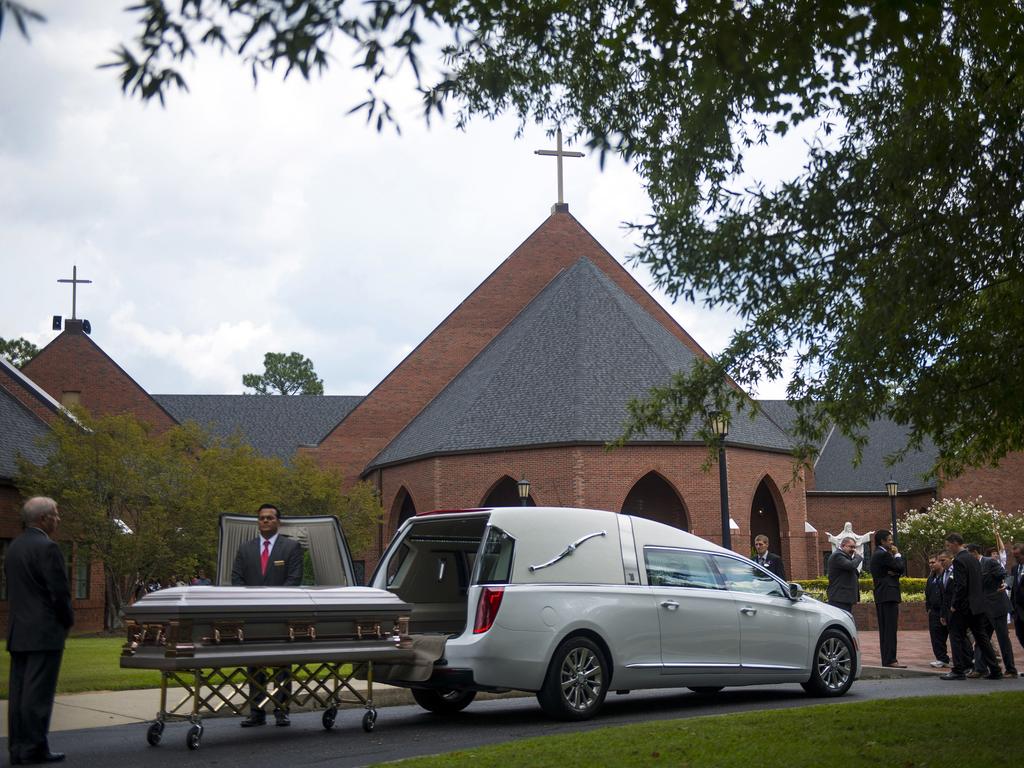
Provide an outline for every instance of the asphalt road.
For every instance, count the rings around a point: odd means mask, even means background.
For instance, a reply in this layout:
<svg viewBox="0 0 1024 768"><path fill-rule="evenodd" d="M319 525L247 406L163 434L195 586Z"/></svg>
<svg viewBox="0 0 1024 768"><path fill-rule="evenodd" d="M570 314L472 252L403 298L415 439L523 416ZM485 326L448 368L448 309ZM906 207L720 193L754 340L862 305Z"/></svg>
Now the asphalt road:
<svg viewBox="0 0 1024 768"><path fill-rule="evenodd" d="M637 722L739 712L812 706L823 701L806 696L798 685L727 689L711 699L686 691L643 691L621 696L611 693L599 717L579 725L552 721L543 715L534 698L504 699L474 703L460 715L443 719L412 706L381 708L375 730L366 734L361 727L362 710L340 710L334 730L323 730L320 713L295 713L290 729L268 726L243 731L235 718L206 719L200 749L191 752L185 745L187 723L168 723L159 747L146 745L146 725L138 724L51 734L51 749L68 752L67 766L97 768L108 765L179 766L206 766L250 768L255 765L318 766L362 766L518 739L587 730ZM995 691L1024 690L1024 680L944 682L932 677L917 678L858 681L847 696L833 701L841 703L929 695L979 694Z"/></svg>

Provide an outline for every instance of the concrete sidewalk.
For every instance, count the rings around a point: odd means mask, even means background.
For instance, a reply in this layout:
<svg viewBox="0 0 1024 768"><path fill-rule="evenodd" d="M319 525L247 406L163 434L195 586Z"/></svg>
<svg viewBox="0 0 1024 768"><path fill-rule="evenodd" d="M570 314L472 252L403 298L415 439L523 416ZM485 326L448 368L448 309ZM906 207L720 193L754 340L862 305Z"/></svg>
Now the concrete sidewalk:
<svg viewBox="0 0 1024 768"><path fill-rule="evenodd" d="M56 697L50 731L74 730L152 721L158 711L160 698L158 688L126 691L108 691L60 695ZM880 666L878 631L869 630L859 634L859 641L864 667L861 679L900 678L942 674L948 670L931 668L928 663L933 660L928 631L901 631L898 636L898 656L901 663L909 665L907 669L889 669ZM383 707L413 704L411 692L405 689L376 683L374 687L374 707ZM0 701L0 735L6 736L6 721L7 701ZM477 699L533 695L521 692L511 692L504 694L479 694ZM168 694L169 701L177 701L182 695L180 689L171 689ZM355 689L365 692L365 681L353 681ZM358 703L343 706L363 706ZM294 711L303 711L302 707L296 707Z"/></svg>

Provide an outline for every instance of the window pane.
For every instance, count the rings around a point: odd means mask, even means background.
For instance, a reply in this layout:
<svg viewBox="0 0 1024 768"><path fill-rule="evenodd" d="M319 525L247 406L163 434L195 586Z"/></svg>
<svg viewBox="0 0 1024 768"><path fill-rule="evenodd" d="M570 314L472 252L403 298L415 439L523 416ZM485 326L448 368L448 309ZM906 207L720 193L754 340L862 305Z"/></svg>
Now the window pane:
<svg viewBox="0 0 1024 768"><path fill-rule="evenodd" d="M7 589L4 565L8 546L10 543L10 539L0 539L0 600L7 600Z"/></svg>
<svg viewBox="0 0 1024 768"><path fill-rule="evenodd" d="M732 558L720 555L713 555L714 561L726 584L726 588L732 591L786 597L778 582L768 573L752 563L748 563Z"/></svg>
<svg viewBox="0 0 1024 768"><path fill-rule="evenodd" d="M482 584L507 584L510 579L515 540L503 531L495 527L490 527L488 531L479 562L479 573L475 583Z"/></svg>
<svg viewBox="0 0 1024 768"><path fill-rule="evenodd" d="M719 587L716 577L707 556L701 553L645 547L644 553L648 579L648 583L653 586L661 586L718 589Z"/></svg>
<svg viewBox="0 0 1024 768"><path fill-rule="evenodd" d="M78 546L74 569L75 571L74 594L75 598L82 599L87 599L89 596L89 584L90 562L82 548Z"/></svg>

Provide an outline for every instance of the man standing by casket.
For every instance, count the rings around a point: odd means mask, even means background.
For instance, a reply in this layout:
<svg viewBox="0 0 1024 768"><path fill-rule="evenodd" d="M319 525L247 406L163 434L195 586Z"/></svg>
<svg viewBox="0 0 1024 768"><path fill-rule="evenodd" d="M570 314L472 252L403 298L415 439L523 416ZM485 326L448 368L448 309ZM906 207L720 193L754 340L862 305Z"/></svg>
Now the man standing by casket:
<svg viewBox="0 0 1024 768"><path fill-rule="evenodd" d="M279 586L292 587L302 585L303 557L301 546L292 539L279 535L280 513L275 505L265 504L257 510L259 537L240 546L233 565L231 582L233 586ZM267 679L266 673L261 670L250 670L256 683L250 687L250 716L240 724L243 728L265 725L265 714L259 701ZM278 726L289 726L290 722L287 712L286 701L289 691L289 670L285 668L275 674L277 689L275 693L275 721Z"/></svg>

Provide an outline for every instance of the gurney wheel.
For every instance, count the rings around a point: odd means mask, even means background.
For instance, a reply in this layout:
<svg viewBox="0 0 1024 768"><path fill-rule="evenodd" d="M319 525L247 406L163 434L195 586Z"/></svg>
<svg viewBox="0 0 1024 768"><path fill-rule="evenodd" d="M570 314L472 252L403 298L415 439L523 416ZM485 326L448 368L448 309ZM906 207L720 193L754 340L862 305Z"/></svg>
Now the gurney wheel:
<svg viewBox="0 0 1024 768"><path fill-rule="evenodd" d="M322 717L322 724L324 729L330 730L334 726L337 714L337 709L333 707L324 710Z"/></svg>
<svg viewBox="0 0 1024 768"><path fill-rule="evenodd" d="M203 729L201 725L195 724L189 728L186 738L187 747L191 750L197 750L199 747Z"/></svg>
<svg viewBox="0 0 1024 768"><path fill-rule="evenodd" d="M162 722L158 721L151 723L147 731L147 741L150 746L157 746L161 741L164 725Z"/></svg>
<svg viewBox="0 0 1024 768"><path fill-rule="evenodd" d="M370 709L364 715L362 721L362 728L368 733L373 731L374 729L377 716L376 710Z"/></svg>

